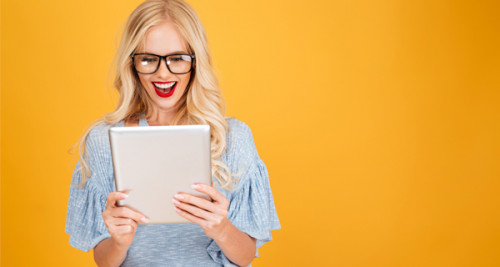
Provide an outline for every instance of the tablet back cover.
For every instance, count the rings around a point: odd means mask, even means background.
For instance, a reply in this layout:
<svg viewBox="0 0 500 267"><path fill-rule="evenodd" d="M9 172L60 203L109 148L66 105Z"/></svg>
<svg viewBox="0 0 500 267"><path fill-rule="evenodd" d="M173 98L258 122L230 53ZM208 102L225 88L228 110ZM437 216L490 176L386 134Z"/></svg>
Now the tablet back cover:
<svg viewBox="0 0 500 267"><path fill-rule="evenodd" d="M179 223L188 221L176 213L171 200L176 193L183 192L210 199L207 195L199 193L191 188L191 184L199 182L211 185L210 136L210 127L206 125L184 125L180 126L121 127L110 127L110 140L116 188L117 191L127 191L128 198L119 202L119 205L127 206L144 214L149 220L149 224L166 223Z"/></svg>

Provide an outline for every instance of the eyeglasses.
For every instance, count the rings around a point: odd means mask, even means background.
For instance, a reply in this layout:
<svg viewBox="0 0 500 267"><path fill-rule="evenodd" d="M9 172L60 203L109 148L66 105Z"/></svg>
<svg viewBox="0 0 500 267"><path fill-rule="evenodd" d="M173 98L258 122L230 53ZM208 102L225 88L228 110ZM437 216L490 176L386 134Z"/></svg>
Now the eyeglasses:
<svg viewBox="0 0 500 267"><path fill-rule="evenodd" d="M162 56L146 53L140 53L131 55L134 65L135 70L139 73L144 74L150 74L155 73L158 69L162 60L164 59L166 63L167 69L173 74L184 74L188 73L192 70L195 57L195 55L191 54L174 54Z"/></svg>

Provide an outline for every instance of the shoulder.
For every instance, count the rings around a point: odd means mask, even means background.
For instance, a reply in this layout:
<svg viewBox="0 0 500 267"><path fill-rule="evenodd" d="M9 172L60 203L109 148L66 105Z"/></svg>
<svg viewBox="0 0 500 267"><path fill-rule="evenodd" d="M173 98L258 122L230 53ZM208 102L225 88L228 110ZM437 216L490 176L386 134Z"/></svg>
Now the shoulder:
<svg viewBox="0 0 500 267"><path fill-rule="evenodd" d="M91 130L90 130L86 139L86 145L87 149L93 150L103 146L104 145L109 145L109 129L111 125L105 123L102 123L92 126Z"/></svg>
<svg viewBox="0 0 500 267"><path fill-rule="evenodd" d="M222 159L233 174L235 174L241 178L240 183L247 178L249 173L253 171L257 165L262 164L256 148L250 127L245 123L234 118L227 118L226 120L228 124L228 131L226 137L226 149L223 154Z"/></svg>
<svg viewBox="0 0 500 267"><path fill-rule="evenodd" d="M109 129L112 127L117 127L123 124L123 120L115 124L99 123L92 126L86 138L85 143L86 150L95 155L96 153L101 154L107 154L110 150Z"/></svg>
<svg viewBox="0 0 500 267"><path fill-rule="evenodd" d="M108 136L108 132L111 125L104 123L98 123L100 124L93 125L92 128L89 133L88 138L91 139L99 139Z"/></svg>
<svg viewBox="0 0 500 267"><path fill-rule="evenodd" d="M251 134L251 132L249 126L245 123L233 117L229 117L225 119L228 125L229 131L231 131L241 133Z"/></svg>
<svg viewBox="0 0 500 267"><path fill-rule="evenodd" d="M257 153L255 146L252 132L249 126L245 123L235 118L227 118L226 120L228 124L228 130L226 138L227 152L237 152L244 155L253 156Z"/></svg>

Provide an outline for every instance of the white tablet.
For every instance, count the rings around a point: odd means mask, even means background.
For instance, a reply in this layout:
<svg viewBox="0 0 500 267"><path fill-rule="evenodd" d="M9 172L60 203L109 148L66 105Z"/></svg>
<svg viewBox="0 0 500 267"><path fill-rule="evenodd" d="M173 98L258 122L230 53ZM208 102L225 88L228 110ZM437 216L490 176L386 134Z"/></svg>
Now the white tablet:
<svg viewBox="0 0 500 267"><path fill-rule="evenodd" d="M122 191L126 190L129 197L125 200L119 201L119 205L127 206L144 214L149 220L149 224L189 222L176 213L171 200L176 193L181 192L189 193L210 200L208 196L192 189L191 184L199 182L211 185L210 129L209 125L184 125L180 126L121 127L110 127L110 141L115 179L116 191Z"/></svg>

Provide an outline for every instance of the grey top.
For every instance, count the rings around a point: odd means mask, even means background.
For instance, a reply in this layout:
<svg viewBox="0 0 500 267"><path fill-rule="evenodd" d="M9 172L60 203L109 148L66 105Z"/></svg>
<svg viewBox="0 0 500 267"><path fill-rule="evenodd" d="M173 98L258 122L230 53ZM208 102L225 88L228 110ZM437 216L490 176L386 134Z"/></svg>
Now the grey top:
<svg viewBox="0 0 500 267"><path fill-rule="evenodd" d="M257 249L265 243L271 240L271 230L280 229L280 223L278 219L270 186L266 166L259 157L249 127L244 123L233 118L227 120L229 127L227 138L227 147L222 156L222 160L234 174L241 173L239 181L232 192L227 191L219 186L215 186L230 202L227 218L241 231L257 239ZM79 169L80 163L76 166L71 183L65 232L70 235L70 245L76 248L87 252L92 249L100 242L110 236L101 214L105 210L107 195L115 191L114 176L111 157L108 130L111 125L99 125L90 132L85 145L89 156L88 161L91 171L91 175L83 188L76 187L81 181ZM122 266L236 266L229 261L213 239L207 237L201 227L193 223L139 225L132 243ZM139 126L149 126L145 120L140 120ZM113 126L124 127L122 121Z"/></svg>

